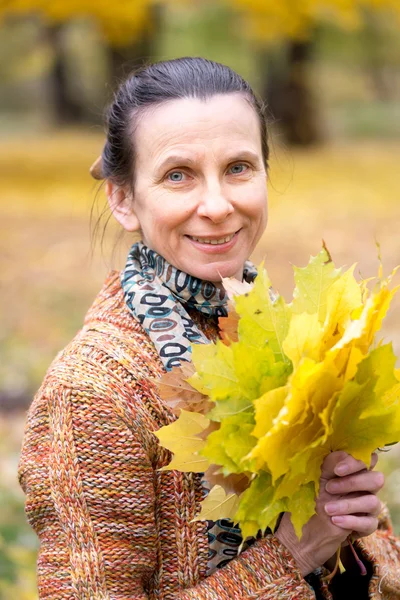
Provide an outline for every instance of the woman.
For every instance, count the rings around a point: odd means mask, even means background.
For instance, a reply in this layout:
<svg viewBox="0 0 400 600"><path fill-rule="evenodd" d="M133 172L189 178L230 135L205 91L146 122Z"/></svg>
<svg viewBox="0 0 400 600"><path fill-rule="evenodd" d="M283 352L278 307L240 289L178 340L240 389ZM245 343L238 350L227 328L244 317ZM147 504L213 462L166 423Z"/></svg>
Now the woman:
<svg viewBox="0 0 400 600"><path fill-rule="evenodd" d="M247 542L239 557L240 531L227 521L214 523L192 522L204 494L200 474L159 471L171 458L151 433L175 418L155 392L154 379L183 360L190 360L190 343L218 337L217 317L226 312L221 276L252 279L256 273L247 261L267 224L266 170L269 159L264 111L247 83L229 68L200 58L187 58L150 65L132 76L121 86L109 111L106 144L93 174L106 180L106 192L113 215L127 231L140 232L143 241L132 246L124 273L112 273L86 316L84 327L53 363L30 409L20 464L20 480L27 497L27 517L39 536L38 582L40 599L84 600L261 598L268 599L344 598L351 589L353 598L368 598L368 585L373 598L400 598L400 548L390 532L390 524L376 496L383 484L383 476L343 453L331 453L323 465L316 515L306 524L301 541L295 537L289 515L284 514L276 531ZM366 578L353 573L356 563L344 545L350 532L358 537L357 550L369 570ZM324 578L341 543L348 574L334 577L330 587Z"/></svg>

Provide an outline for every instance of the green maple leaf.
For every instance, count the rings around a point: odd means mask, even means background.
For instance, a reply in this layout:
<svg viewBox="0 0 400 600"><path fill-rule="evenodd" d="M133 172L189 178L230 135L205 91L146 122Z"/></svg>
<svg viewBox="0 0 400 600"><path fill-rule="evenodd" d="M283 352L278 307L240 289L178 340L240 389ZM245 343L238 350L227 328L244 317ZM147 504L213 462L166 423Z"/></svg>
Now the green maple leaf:
<svg viewBox="0 0 400 600"><path fill-rule="evenodd" d="M232 473L240 473L243 469L238 468L236 464L228 454L226 451L224 443L226 439L226 437L235 432L238 428L233 424L228 424L224 423L224 428L222 434L219 430L209 435L204 446L201 450L201 455L207 459L210 464L215 464L221 466L222 473L226 476Z"/></svg>
<svg viewBox="0 0 400 600"><path fill-rule="evenodd" d="M254 423L250 424L241 424L236 431L231 433L227 438L224 444L226 452L231 459L235 462L240 472L254 470L255 466L255 461L250 459L245 459L255 446L257 439L252 434L254 427Z"/></svg>
<svg viewBox="0 0 400 600"><path fill-rule="evenodd" d="M196 377L191 377L186 380L196 389L200 388L201 393L207 393L213 401L220 399L236 396L239 386L239 382L235 371L232 348L219 341L215 344L198 344L192 345L192 360L200 379L200 383Z"/></svg>
<svg viewBox="0 0 400 600"><path fill-rule="evenodd" d="M207 414L213 420L218 421L242 412L255 411L252 402L266 391L281 385L286 382L291 372L291 363L276 362L274 353L267 345L262 348L253 348L250 353L247 346L242 340L228 346L218 341L216 344L200 345L193 346L193 358L197 371L196 375L186 380L194 387L209 396L216 406Z"/></svg>
<svg viewBox="0 0 400 600"><path fill-rule="evenodd" d="M272 480L269 473L262 471L252 482L247 490L241 495L239 506L234 519L238 521L241 527L243 537L250 535L255 536L259 530L264 531L267 527L274 531L278 517L283 512L290 512L292 521L296 534L300 539L303 527L315 513L315 491L313 482L300 485L292 495L276 499L276 486L272 486ZM280 481L275 485L279 486Z"/></svg>
<svg viewBox="0 0 400 600"><path fill-rule="evenodd" d="M242 394L252 400L256 399L266 391L284 384L291 372L291 365L286 362L276 362L274 352L267 346L260 348L252 348L250 353L247 345L242 340L232 345L234 360L235 370L239 383Z"/></svg>
<svg viewBox="0 0 400 600"><path fill-rule="evenodd" d="M382 415L376 412L371 416L363 417L363 413L380 402L374 391L375 379L360 384L355 381L348 381L339 396L333 412L330 426L331 430L327 443L332 451L343 450L351 454L357 459L362 460L367 466L370 462L371 454L379 447L395 440L389 438L393 430L393 420L398 410L398 406L390 411L384 411Z"/></svg>
<svg viewBox="0 0 400 600"><path fill-rule="evenodd" d="M242 413L253 412L253 406L250 400L246 397L238 395L223 401L215 402L215 406L206 414L212 421L221 422L225 419Z"/></svg>
<svg viewBox="0 0 400 600"><path fill-rule="evenodd" d="M315 513L315 490L313 481L300 486L294 494L286 498L286 511L291 513L291 520L297 536L300 539L302 535L302 530L304 526Z"/></svg>
<svg viewBox="0 0 400 600"><path fill-rule="evenodd" d="M302 268L298 267L293 267L296 286L293 295L293 300L291 307L293 314L306 313L317 313L319 321L323 323L325 319L327 308L327 301L330 288L335 281L340 277L341 269L336 269L327 250L324 248L317 256L311 257L307 266Z"/></svg>
<svg viewBox="0 0 400 600"><path fill-rule="evenodd" d="M241 495L238 509L234 520L239 522L242 531L242 535L244 539L248 536L255 536L259 530L263 531L269 526L273 532L279 514L286 509L286 500L279 500L274 503L274 489L272 482L271 475L265 471L261 471L253 480L247 490Z"/></svg>
<svg viewBox="0 0 400 600"><path fill-rule="evenodd" d="M373 377L376 381L374 390L377 398L381 398L392 388L398 383L395 373L396 357L393 352L392 344L390 343L381 346L375 349L358 365L358 369L356 375L356 381L362 384ZM379 414L382 409L381 403L376 403L375 408Z"/></svg>
<svg viewBox="0 0 400 600"><path fill-rule="evenodd" d="M247 460L243 460L248 454L254 446L257 440L251 433L254 428L254 419L252 413L243 413L228 417L221 423L221 427L216 431L208 435L206 443L200 454L205 457L213 464L217 464L222 466L224 475L228 475L232 473L239 473L247 471L252 465L252 461Z"/></svg>
<svg viewBox="0 0 400 600"><path fill-rule="evenodd" d="M235 308L240 317L238 329L239 340L246 344L247 348L264 348L267 344L275 355L277 361L289 362L283 351L282 344L286 336L289 326L291 313L289 308L281 296L275 299L271 298L270 289L271 285L266 271L262 270L256 278L253 289L249 292L235 298Z"/></svg>

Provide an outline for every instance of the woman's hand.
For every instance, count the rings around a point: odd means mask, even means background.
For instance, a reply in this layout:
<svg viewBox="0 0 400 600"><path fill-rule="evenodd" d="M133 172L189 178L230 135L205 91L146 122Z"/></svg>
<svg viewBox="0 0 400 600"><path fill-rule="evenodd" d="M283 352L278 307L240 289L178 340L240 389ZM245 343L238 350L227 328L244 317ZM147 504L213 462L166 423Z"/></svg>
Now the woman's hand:
<svg viewBox="0 0 400 600"><path fill-rule="evenodd" d="M377 517L382 506L376 495L383 485L384 478L382 473L367 470L365 464L356 460L345 452L334 452L326 457L321 470L320 489L316 504L316 513L303 528L301 540L296 537L288 512L285 514L275 535L291 552L304 576L330 560L350 534L360 537L369 535L376 530L378 523ZM377 459L374 454L370 468L375 466Z"/></svg>
<svg viewBox="0 0 400 600"><path fill-rule="evenodd" d="M344 453L334 453L338 454L345 454L344 458L334 467L334 473L339 476L326 482L325 490L335 497L333 501L329 501L325 506L325 510L331 517L333 523L343 528L352 530L352 537L358 538L370 535L377 529L378 523L377 518L381 509L381 503L376 494L382 489L384 482L384 475L380 472L372 471L378 460L377 454L372 455L370 470L366 468L365 464Z"/></svg>

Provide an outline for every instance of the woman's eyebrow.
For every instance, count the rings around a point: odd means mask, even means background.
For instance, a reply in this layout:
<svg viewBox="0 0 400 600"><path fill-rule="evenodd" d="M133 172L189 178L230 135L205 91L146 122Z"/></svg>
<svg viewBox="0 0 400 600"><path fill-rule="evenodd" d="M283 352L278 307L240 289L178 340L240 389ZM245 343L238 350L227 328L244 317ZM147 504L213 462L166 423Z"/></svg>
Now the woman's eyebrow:
<svg viewBox="0 0 400 600"><path fill-rule="evenodd" d="M174 154L167 157L155 166L157 170L161 170L166 168L170 166L184 165L192 165L196 162L193 159L184 155Z"/></svg>
<svg viewBox="0 0 400 600"><path fill-rule="evenodd" d="M248 150L239 150L234 153L229 154L226 158L227 163L228 162L233 162L237 160L248 160L253 162L257 162L261 161L259 155L255 152Z"/></svg>

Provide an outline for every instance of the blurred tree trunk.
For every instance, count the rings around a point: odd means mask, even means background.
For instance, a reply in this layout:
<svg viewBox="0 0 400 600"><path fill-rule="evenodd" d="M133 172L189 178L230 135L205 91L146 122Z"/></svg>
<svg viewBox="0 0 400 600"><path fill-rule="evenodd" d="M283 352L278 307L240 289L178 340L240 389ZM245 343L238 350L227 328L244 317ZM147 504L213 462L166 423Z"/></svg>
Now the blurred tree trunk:
<svg viewBox="0 0 400 600"><path fill-rule="evenodd" d="M110 80L112 90L116 89L121 82L133 71L153 60L157 53L157 43L162 21L162 6L152 6L151 24L146 29L142 31L140 36L128 45L115 47L110 45L108 47Z"/></svg>
<svg viewBox="0 0 400 600"><path fill-rule="evenodd" d="M81 100L78 93L74 95L71 80L72 75L68 63L68 52L65 42L65 29L67 25L59 24L47 28L47 36L53 52L53 64L49 78L51 103L54 121L58 124L76 124L84 122L92 123L94 119L83 98ZM152 10L152 14L147 28L142 30L138 36L130 44L123 46L106 45L106 53L109 65L109 81L112 92L122 80L133 70L152 60L157 53L157 41L162 15L162 8L156 5ZM109 96L106 100L110 100Z"/></svg>
<svg viewBox="0 0 400 600"><path fill-rule="evenodd" d="M305 146L320 142L323 138L316 105L312 93L309 77L309 69L313 51L313 41L292 41L288 42L283 56L275 53L267 55L263 65L267 64L266 79L264 84L263 95L267 102L269 109L288 143Z"/></svg>
<svg viewBox="0 0 400 600"><path fill-rule="evenodd" d="M69 86L69 76L66 57L66 53L63 41L64 25L57 24L47 28L47 36L53 52L53 63L49 78L49 83L51 100L51 104L53 112L53 117L57 124L72 124L84 121L85 109L72 95Z"/></svg>
<svg viewBox="0 0 400 600"><path fill-rule="evenodd" d="M365 15L365 25L363 31L364 52L363 53L365 71L372 84L376 99L382 102L389 102L394 101L396 96L395 89L395 78L391 76L390 68L391 58L388 54L387 42L386 38L388 34L387 28L387 24L372 14L367 12Z"/></svg>

